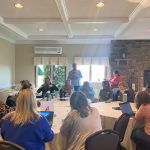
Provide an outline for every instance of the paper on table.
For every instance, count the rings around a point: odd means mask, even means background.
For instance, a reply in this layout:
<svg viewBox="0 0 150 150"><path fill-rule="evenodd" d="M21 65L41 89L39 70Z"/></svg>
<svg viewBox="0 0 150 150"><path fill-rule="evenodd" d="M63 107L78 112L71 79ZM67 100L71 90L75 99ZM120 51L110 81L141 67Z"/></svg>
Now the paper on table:
<svg viewBox="0 0 150 150"><path fill-rule="evenodd" d="M40 109L42 111L54 111L54 100L53 99L50 101L40 101L41 104Z"/></svg>

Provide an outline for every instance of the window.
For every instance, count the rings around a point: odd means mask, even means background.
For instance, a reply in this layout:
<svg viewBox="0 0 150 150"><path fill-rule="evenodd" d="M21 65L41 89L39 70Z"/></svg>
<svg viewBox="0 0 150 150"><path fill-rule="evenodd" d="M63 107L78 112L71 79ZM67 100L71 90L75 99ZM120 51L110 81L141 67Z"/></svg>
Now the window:
<svg viewBox="0 0 150 150"><path fill-rule="evenodd" d="M105 76L105 66L103 65L79 65L78 68L78 70L80 70L82 74L83 78L81 79L81 83L82 85L84 81L96 82L100 82L104 80Z"/></svg>
<svg viewBox="0 0 150 150"><path fill-rule="evenodd" d="M81 65L77 67L79 71L80 70L81 71L83 78L81 78L81 84L83 84L83 82L91 80L90 79L90 73L89 75L90 70L90 66L88 65Z"/></svg>
<svg viewBox="0 0 150 150"><path fill-rule="evenodd" d="M66 68L65 66L61 66L55 65L56 66L46 65L37 65L37 69L36 80L37 81L36 84L37 82L36 86L39 87L43 84L45 76L47 76L47 75L51 77L51 79L52 83L56 84L57 87L60 88L64 85L66 77Z"/></svg>
<svg viewBox="0 0 150 150"><path fill-rule="evenodd" d="M104 80L105 76L105 67L102 65L92 65L91 68L91 82L102 82Z"/></svg>
<svg viewBox="0 0 150 150"><path fill-rule="evenodd" d="M91 83L91 87L92 86L95 93L95 97L98 98L99 96L99 92L101 88L101 86L100 82L102 82L104 80L105 76L105 66L103 65L80 65L76 68L81 71L83 78L81 80L81 84L82 86L83 82L88 81Z"/></svg>

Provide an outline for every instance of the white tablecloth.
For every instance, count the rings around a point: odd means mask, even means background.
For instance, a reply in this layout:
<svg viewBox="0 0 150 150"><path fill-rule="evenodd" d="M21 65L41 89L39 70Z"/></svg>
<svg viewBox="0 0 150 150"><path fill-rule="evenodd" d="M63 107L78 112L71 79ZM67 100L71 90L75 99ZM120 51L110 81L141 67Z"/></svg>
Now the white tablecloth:
<svg viewBox="0 0 150 150"><path fill-rule="evenodd" d="M98 103L94 103L90 105L98 109L99 112L102 120L102 125L103 129L112 129L114 125L114 124L117 119L122 114L120 110L116 110L112 109L112 107L116 107L119 106L119 102L115 102L107 103L102 102ZM124 139L122 143L123 146L128 150L136 150L135 145L130 138L131 134L132 131L135 125L135 121L134 117L130 117L130 118L126 131ZM136 111L135 105L133 104L134 103L130 104L134 112L135 111Z"/></svg>
<svg viewBox="0 0 150 150"><path fill-rule="evenodd" d="M55 133L55 137L53 141L49 144L46 144L46 149L49 150L61 150L61 149L58 144L58 135L60 128L62 124L63 119L65 118L70 110L70 108L69 101L55 101L54 106L54 119L52 128ZM99 102L100 103L95 103L91 104L91 106L97 108L100 114L102 121L102 126L104 129L108 128L112 129L117 118L122 114L120 110L115 110L111 108L114 107L119 106L119 102L113 102L109 103ZM135 125L135 121L134 118L130 118L128 125L122 145L128 150L135 150L135 146L131 139L130 138L131 133ZM130 104L134 111L135 109L134 104Z"/></svg>
<svg viewBox="0 0 150 150"><path fill-rule="evenodd" d="M58 143L58 137L60 129L61 126L64 119L67 115L70 110L70 106L69 101L61 101L55 100L54 105L54 116L52 128L55 134L55 136L52 142L48 143L46 143L46 150L61 150ZM100 103L95 103L91 104L91 106L97 108L100 114L102 121L102 127L104 128L108 128L112 129L117 118L122 114L120 110L113 110L112 107L114 107L119 106L119 102L113 102L109 103L99 102ZM128 125L122 145L128 150L135 150L135 146L131 139L130 138L131 133L135 125L135 121L134 118L130 118ZM133 110L135 110L134 104L130 105L132 106Z"/></svg>

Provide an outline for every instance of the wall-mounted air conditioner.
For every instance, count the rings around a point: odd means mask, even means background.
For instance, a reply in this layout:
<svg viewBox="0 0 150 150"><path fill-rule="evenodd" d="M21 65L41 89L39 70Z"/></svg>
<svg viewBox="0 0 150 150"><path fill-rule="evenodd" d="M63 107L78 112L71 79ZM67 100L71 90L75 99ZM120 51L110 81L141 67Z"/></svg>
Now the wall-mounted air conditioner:
<svg viewBox="0 0 150 150"><path fill-rule="evenodd" d="M37 54L62 54L62 47L35 47L34 49L34 53Z"/></svg>

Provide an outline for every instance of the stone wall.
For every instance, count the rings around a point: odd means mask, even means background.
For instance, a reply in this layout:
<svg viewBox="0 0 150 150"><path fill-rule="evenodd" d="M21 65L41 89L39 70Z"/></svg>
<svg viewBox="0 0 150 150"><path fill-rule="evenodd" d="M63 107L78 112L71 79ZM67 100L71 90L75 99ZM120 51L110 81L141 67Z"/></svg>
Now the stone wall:
<svg viewBox="0 0 150 150"><path fill-rule="evenodd" d="M111 44L111 53L110 58L111 70L113 73L113 70L118 70L124 79L125 80L128 82L129 86L135 88L136 91L141 90L143 89L144 85L144 70L150 70L150 40L134 40L130 41L126 40L119 40L115 41L112 41Z"/></svg>

